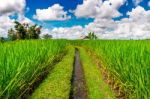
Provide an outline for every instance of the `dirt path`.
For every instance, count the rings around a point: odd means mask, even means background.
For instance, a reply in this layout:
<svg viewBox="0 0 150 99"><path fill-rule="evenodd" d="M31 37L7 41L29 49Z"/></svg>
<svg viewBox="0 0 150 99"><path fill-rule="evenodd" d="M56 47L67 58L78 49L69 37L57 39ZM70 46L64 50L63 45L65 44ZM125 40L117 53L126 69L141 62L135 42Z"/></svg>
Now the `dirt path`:
<svg viewBox="0 0 150 99"><path fill-rule="evenodd" d="M83 72L83 70L80 59L80 54L78 49L76 49L75 53L74 68L73 74L72 85L72 91L70 97L70 99L87 99L87 96L85 82Z"/></svg>

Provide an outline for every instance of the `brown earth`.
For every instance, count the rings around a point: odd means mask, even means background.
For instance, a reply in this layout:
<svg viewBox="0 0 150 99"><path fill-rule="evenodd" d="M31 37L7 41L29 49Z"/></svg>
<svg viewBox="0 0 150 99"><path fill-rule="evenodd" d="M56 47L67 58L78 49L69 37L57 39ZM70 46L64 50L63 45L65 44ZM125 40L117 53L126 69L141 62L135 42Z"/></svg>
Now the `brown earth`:
<svg viewBox="0 0 150 99"><path fill-rule="evenodd" d="M83 71L82 65L80 59L80 57L78 49L76 49L75 53L74 68L73 74L72 85L72 91L70 97L70 99L87 99L87 94L86 88L85 84L86 86L85 81Z"/></svg>

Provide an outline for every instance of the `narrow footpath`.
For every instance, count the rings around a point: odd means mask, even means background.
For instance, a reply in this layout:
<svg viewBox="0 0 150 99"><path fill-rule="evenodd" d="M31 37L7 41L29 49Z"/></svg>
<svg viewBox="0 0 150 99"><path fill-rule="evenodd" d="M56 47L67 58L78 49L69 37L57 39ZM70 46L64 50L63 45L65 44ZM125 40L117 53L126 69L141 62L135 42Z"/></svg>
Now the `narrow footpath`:
<svg viewBox="0 0 150 99"><path fill-rule="evenodd" d="M72 89L70 97L70 99L87 99L86 87L85 84L86 86L83 72L82 64L81 63L79 50L76 48L75 53L74 67L72 81Z"/></svg>

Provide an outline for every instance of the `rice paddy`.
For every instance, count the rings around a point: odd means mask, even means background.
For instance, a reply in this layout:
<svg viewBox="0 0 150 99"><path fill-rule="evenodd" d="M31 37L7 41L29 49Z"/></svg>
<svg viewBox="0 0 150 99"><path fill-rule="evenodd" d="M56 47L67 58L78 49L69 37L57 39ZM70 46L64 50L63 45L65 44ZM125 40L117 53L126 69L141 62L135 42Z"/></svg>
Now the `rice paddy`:
<svg viewBox="0 0 150 99"><path fill-rule="evenodd" d="M150 41L148 40L101 40L71 40L73 41L65 40L29 40L27 41L18 41L12 42L0 43L0 98L5 99L28 98L44 96L51 96L45 99L51 99L52 95L56 99L69 99L71 90L74 92L71 87L73 71L74 55L75 57L74 49L77 48L79 49L84 78L86 83L85 83L87 94L87 98L92 99L99 99L107 95L110 99L118 98L116 94L120 91L124 93L124 97L123 95L122 98L129 99L149 99L150 95L150 65ZM106 71L99 69L97 64L95 60L99 61L101 63L101 67ZM107 73L107 78L105 81L104 79L103 71ZM96 56L96 58L94 59L90 56ZM50 84L51 87L44 87ZM53 83L56 81L61 83ZM103 88L99 87L103 85ZM117 89L118 91L113 90ZM41 94L40 96L39 91Z"/></svg>

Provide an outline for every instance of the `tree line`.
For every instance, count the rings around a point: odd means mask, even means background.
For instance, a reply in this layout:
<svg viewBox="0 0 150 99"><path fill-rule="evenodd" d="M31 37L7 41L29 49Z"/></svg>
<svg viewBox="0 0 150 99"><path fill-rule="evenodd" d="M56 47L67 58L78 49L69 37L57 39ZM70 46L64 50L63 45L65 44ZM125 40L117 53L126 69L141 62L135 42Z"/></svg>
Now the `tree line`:
<svg viewBox="0 0 150 99"><path fill-rule="evenodd" d="M14 22L15 24L14 28L9 29L8 32L8 39L13 41L16 40L32 39L39 39L40 36L39 36L41 33L42 26L39 26L35 24L36 25L29 25L28 23L24 23L22 24L17 21Z"/></svg>
<svg viewBox="0 0 150 99"><path fill-rule="evenodd" d="M10 41L18 40L31 39L39 39L40 37L42 26L38 26L37 24L33 25L29 25L28 23L24 23L22 24L17 21L16 22L15 20L14 25L15 23L14 28L9 29L8 32L8 38L6 38ZM89 32L88 35L83 38L84 39L89 39L94 40L99 38L95 35L95 33L93 32ZM48 39L52 38L52 35L46 34L42 37L45 39ZM0 38L0 42L4 42L5 40L5 38L1 37Z"/></svg>

